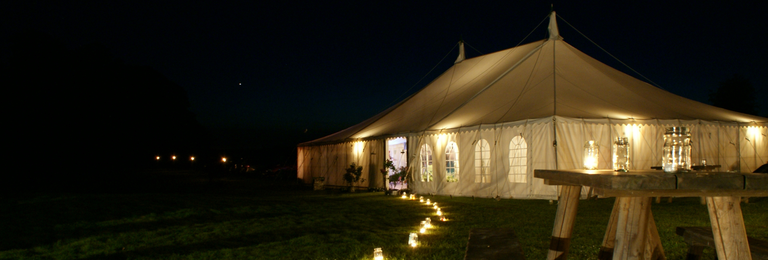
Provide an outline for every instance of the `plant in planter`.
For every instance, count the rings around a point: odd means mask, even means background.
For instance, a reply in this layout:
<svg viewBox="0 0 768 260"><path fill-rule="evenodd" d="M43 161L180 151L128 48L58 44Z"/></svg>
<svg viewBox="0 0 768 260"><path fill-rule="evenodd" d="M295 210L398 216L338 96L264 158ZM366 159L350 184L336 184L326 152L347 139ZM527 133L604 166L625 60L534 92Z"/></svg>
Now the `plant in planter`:
<svg viewBox="0 0 768 260"><path fill-rule="evenodd" d="M383 167L385 167L379 171L382 173L383 182L385 190L386 189L387 181L387 175L389 171L387 170L393 170L391 171L396 172L396 169L392 160L386 159L384 164ZM390 182L392 182L392 178L390 176Z"/></svg>
<svg viewBox="0 0 768 260"><path fill-rule="evenodd" d="M343 177L345 181L349 184L350 188L350 192L354 192L355 188L354 189L354 184L358 182L358 181L365 182L365 178L361 179L362 173L362 166L358 166L353 162L350 166L350 167L346 169L346 172Z"/></svg>
<svg viewBox="0 0 768 260"><path fill-rule="evenodd" d="M401 188L403 183L407 183L408 173L408 168L404 166L401 167L394 172L397 172L389 177L390 182L395 182L401 184Z"/></svg>

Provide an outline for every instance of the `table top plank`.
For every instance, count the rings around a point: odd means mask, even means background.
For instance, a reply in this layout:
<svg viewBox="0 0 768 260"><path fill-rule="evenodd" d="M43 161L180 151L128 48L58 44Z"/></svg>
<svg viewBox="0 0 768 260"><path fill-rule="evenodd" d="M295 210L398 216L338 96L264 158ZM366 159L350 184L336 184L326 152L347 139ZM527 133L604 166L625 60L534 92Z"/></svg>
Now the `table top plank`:
<svg viewBox="0 0 768 260"><path fill-rule="evenodd" d="M609 170L558 170L536 169L533 177L542 178L547 183L553 185L564 185L587 186L595 188L599 195L608 196L768 196L768 174L717 172L702 172L668 173L657 171L643 171L617 172Z"/></svg>
<svg viewBox="0 0 768 260"><path fill-rule="evenodd" d="M676 173L678 185L677 189L692 190L739 190L744 189L744 175L735 173L713 172L693 172L689 173Z"/></svg>

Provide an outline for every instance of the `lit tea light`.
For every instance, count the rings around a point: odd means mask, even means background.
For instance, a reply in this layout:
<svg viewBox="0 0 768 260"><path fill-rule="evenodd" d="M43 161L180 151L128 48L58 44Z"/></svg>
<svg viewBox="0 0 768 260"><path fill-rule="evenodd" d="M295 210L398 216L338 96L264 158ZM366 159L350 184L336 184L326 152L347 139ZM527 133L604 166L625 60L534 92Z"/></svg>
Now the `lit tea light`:
<svg viewBox="0 0 768 260"><path fill-rule="evenodd" d="M441 208L437 208L436 214L439 216L443 215L442 214L441 210L439 209Z"/></svg>
<svg viewBox="0 0 768 260"><path fill-rule="evenodd" d="M422 196L420 196L420 198L419 202L424 202L424 197Z"/></svg>
<svg viewBox="0 0 768 260"><path fill-rule="evenodd" d="M431 218L427 217L424 222L426 223L425 227L427 228L431 228L432 227L431 222Z"/></svg>
<svg viewBox="0 0 768 260"><path fill-rule="evenodd" d="M406 193L404 192L401 197L403 199L407 199L407 197L408 197Z"/></svg>
<svg viewBox="0 0 768 260"><path fill-rule="evenodd" d="M420 226L420 233L423 233L421 234L425 233L426 229L427 229L426 225L426 221L421 221Z"/></svg>
<svg viewBox="0 0 768 260"><path fill-rule="evenodd" d="M446 221L446 217L445 216L441 216L440 219L442 221Z"/></svg>
<svg viewBox="0 0 768 260"><path fill-rule="evenodd" d="M374 251L374 260L383 260L383 254L381 248L375 248Z"/></svg>
<svg viewBox="0 0 768 260"><path fill-rule="evenodd" d="M415 194L411 194L410 196L410 200L415 200Z"/></svg>
<svg viewBox="0 0 768 260"><path fill-rule="evenodd" d="M427 199L426 201L426 205L430 205L431 203L430 199Z"/></svg>
<svg viewBox="0 0 768 260"><path fill-rule="evenodd" d="M436 209L438 208L437 202L433 203L433 208Z"/></svg>

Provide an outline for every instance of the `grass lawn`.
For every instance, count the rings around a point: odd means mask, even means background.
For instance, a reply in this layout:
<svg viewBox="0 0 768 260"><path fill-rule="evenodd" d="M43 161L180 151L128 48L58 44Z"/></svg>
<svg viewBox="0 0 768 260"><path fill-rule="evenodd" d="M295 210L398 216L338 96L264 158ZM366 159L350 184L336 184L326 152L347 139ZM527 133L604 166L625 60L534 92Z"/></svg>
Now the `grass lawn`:
<svg viewBox="0 0 768 260"><path fill-rule="evenodd" d="M428 196L439 204L449 221L438 222L431 207L378 192L343 193L326 191L315 192L290 182L272 181L250 177L223 177L210 181L204 176L188 173L173 173L153 172L142 175L141 182L128 182L127 187L106 192L50 193L5 195L0 198L0 259L372 259L373 248L382 247L386 259L463 259L470 228L512 227L520 240L527 259L545 259L557 205L544 200L502 200ZM675 226L709 226L706 206L700 204L698 198L677 198L672 203L662 202L651 206L668 259L684 259L687 249L681 237L674 234ZM614 199L581 200L568 259L596 259ZM768 241L768 199L752 198L748 204L742 204L748 235ZM420 246L412 249L407 245L408 233L416 231L420 221L432 216L434 228L419 236ZM713 259L713 251L705 251L704 259Z"/></svg>

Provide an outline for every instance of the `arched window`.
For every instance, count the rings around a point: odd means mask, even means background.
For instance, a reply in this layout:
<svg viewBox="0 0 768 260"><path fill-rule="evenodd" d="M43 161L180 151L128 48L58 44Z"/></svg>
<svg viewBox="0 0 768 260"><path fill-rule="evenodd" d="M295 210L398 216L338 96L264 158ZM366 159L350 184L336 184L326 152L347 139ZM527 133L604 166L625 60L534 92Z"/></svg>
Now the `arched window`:
<svg viewBox="0 0 768 260"><path fill-rule="evenodd" d="M521 183L527 183L527 144L525 140L522 136L516 136L510 141L509 148L509 169L508 178L510 182Z"/></svg>
<svg viewBox="0 0 768 260"><path fill-rule="evenodd" d="M433 171L432 150L429 145L423 144L420 150L421 166L421 182L428 182L432 181Z"/></svg>
<svg viewBox="0 0 768 260"><path fill-rule="evenodd" d="M458 152L458 148L456 142L449 142L446 148L445 154L446 170L446 178L447 182L455 182L459 180L459 173Z"/></svg>
<svg viewBox="0 0 768 260"><path fill-rule="evenodd" d="M476 143L475 150L475 183L490 183L491 179L490 174L490 155L491 155L489 143L485 139L481 139Z"/></svg>

